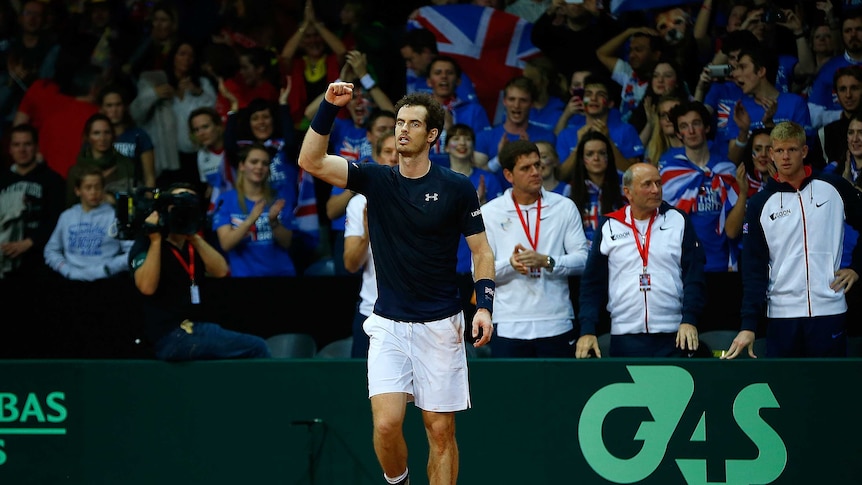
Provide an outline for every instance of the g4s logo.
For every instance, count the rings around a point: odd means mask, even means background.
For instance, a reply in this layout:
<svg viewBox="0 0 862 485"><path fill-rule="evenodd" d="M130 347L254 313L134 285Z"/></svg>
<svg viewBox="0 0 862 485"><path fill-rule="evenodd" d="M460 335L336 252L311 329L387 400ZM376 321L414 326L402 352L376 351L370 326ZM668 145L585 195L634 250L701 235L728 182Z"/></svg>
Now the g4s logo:
<svg viewBox="0 0 862 485"><path fill-rule="evenodd" d="M579 421L578 436L581 449L588 464L602 477L616 483L632 483L645 479L657 469L664 457L669 442L694 392L694 382L690 374L682 368L673 366L627 366L634 383L615 383L598 390L585 405ZM780 408L767 383L756 383L743 388L734 399L733 416L737 424L759 450L758 457L751 460L725 460L726 480L722 485L759 483L766 484L778 478L786 466L787 452L784 442L771 426L762 420L759 414L760 408ZM602 428L605 417L613 410L622 407L648 407L655 421L642 422L634 438L643 441L643 447L635 456L625 459L618 458L609 452L602 439ZM688 485L720 484L707 481L706 459L675 459L676 463ZM692 440L705 440L705 413L701 417Z"/></svg>

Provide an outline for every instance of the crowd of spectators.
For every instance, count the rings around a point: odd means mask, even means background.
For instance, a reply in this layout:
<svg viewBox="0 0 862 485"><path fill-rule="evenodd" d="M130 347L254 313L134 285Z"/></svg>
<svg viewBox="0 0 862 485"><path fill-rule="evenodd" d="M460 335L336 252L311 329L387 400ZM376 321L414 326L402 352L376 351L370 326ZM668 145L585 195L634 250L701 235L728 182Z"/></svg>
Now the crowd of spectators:
<svg viewBox="0 0 862 485"><path fill-rule="evenodd" d="M328 84L338 79L355 82L357 94L337 124L331 151L356 162L373 161L378 126L392 129L392 104L408 92L428 91L448 110L443 134L431 151L431 160L471 177L484 205L509 186L496 155L508 142L527 139L540 145L547 189L571 198L578 208L588 242L599 227L600 216L623 206L622 173L635 162L650 162L660 170L666 201L691 215L707 253L707 272L736 272L740 264L742 223L746 201L775 171L767 157L769 128L789 120L803 126L809 151L804 163L816 171L827 169L857 184L862 84L862 2L855 0L700 0L649 8L651 2L636 2L639 8L611 13L611 2L595 0L444 0L393 2L353 0L0 0L0 221L0 279L113 278L124 271L113 263L126 244L101 244L90 234L117 234L117 227L79 228L83 222L65 214L62 230L45 249L62 213L82 200L92 165L102 169L102 200L88 203L101 212L115 206L120 192L137 193L178 182L194 184L209 217L204 229L206 239L229 257L256 218L272 225L270 247L291 264L283 269L256 263L238 272L231 255L232 276L299 275L320 260L337 260L337 272L344 272L344 214L352 195L302 173L296 163L298 148ZM455 3L516 15L530 30L535 52L521 62L520 71L489 94L475 77L482 59L466 60L427 29L417 27L416 19ZM103 271L71 270L76 255L103 255ZM266 207L245 207L242 194L265 193ZM856 244L856 233L848 227L845 254ZM247 161L251 147L265 160ZM261 180L251 164L267 165ZM104 216L86 224L111 225Z"/></svg>

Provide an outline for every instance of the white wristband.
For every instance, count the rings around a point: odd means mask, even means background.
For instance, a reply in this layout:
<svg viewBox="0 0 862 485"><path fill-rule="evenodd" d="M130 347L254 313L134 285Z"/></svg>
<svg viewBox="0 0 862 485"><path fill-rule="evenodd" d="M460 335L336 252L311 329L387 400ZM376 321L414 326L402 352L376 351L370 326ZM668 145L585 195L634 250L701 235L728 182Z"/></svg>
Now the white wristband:
<svg viewBox="0 0 862 485"><path fill-rule="evenodd" d="M745 142L741 142L737 137L734 141L737 147L743 148L747 146L747 141Z"/></svg>
<svg viewBox="0 0 862 485"><path fill-rule="evenodd" d="M376 83L369 73L367 73L361 77L360 81L363 87L367 91L369 91L375 87Z"/></svg>

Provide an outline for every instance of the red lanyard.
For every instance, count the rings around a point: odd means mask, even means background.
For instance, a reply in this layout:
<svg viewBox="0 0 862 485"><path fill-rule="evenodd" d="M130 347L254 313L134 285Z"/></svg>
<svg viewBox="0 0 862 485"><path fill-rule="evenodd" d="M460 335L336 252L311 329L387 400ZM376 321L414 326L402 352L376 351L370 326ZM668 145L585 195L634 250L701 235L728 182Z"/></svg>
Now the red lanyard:
<svg viewBox="0 0 862 485"><path fill-rule="evenodd" d="M194 249L192 245L188 243L189 262L188 264L184 261L181 255L177 249L171 244L170 248L176 258L180 263L184 269L189 275L191 284L193 285L195 284L194 271Z"/></svg>
<svg viewBox="0 0 862 485"><path fill-rule="evenodd" d="M529 225L521 211L520 207L515 198L513 193L512 195L513 201L519 216L520 221L533 250L536 251L538 246L541 210L541 195L537 200L537 211L535 233L535 238L532 238L529 232Z"/></svg>
<svg viewBox="0 0 862 485"><path fill-rule="evenodd" d="M648 262L648 252L650 243L651 231L652 225L656 216L655 211L651 216L644 237L644 243L642 244L640 239L640 235L635 223L634 217L632 215L632 221L630 225L635 234L636 245L642 259L644 273L646 273Z"/></svg>

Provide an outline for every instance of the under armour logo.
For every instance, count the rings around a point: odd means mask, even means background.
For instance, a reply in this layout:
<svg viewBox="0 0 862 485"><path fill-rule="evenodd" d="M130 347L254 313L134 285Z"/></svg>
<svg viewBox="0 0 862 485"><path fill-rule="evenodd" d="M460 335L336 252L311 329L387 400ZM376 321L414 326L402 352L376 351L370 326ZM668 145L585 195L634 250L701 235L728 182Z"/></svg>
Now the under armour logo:
<svg viewBox="0 0 862 485"><path fill-rule="evenodd" d="M426 193L425 196L425 198L426 202L431 200L438 201L438 193L430 194Z"/></svg>

